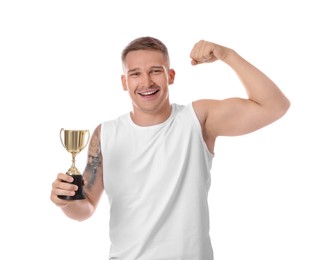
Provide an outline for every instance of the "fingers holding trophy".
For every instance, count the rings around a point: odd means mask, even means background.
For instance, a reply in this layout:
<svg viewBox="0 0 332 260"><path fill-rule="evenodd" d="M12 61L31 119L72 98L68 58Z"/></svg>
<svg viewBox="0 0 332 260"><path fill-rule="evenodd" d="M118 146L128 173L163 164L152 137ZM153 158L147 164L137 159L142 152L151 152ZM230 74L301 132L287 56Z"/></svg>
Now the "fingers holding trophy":
<svg viewBox="0 0 332 260"><path fill-rule="evenodd" d="M60 139L63 146L72 156L72 164L66 173L75 179L72 183L78 186L78 190L76 192L74 196L58 195L59 199L70 200L78 200L85 199L86 197L83 190L83 177L79 170L75 167L75 162L77 154L81 152L88 144L90 138L90 134L89 130L65 130L63 127L60 131Z"/></svg>

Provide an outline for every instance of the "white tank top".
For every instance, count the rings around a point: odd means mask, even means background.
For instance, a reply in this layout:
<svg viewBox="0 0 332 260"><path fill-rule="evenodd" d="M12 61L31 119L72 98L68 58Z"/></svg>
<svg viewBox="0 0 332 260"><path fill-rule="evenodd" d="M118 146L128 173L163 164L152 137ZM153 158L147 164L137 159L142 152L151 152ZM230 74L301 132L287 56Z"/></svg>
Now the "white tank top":
<svg viewBox="0 0 332 260"><path fill-rule="evenodd" d="M212 164L213 154L209 152L203 138L200 124L191 104L187 106L172 104L172 111L170 117L163 123L147 127L138 126L132 121L129 113L114 120L103 122L101 130L101 145L103 157L104 187L110 203L110 216L109 231L111 243L109 259L116 260L213 260L213 254L209 232L208 194L210 186L210 171Z"/></svg>

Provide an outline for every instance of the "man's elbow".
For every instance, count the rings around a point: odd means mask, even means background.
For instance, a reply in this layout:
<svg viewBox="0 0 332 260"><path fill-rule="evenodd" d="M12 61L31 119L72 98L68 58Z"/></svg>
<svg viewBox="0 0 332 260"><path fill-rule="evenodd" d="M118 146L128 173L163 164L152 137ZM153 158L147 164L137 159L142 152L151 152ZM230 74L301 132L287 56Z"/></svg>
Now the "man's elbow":
<svg viewBox="0 0 332 260"><path fill-rule="evenodd" d="M291 105L291 103L289 99L285 97L284 99L279 102L275 105L274 110L273 108L276 118L277 119L278 119L284 116L289 109Z"/></svg>

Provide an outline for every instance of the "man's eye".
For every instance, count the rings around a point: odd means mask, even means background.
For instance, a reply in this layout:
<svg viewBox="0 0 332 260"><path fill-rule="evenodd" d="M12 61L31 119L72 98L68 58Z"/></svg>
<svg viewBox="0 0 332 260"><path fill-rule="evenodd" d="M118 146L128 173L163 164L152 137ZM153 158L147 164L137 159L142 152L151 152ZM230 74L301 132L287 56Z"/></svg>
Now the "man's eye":
<svg viewBox="0 0 332 260"><path fill-rule="evenodd" d="M157 69L156 70L152 70L151 73L153 74L157 74L161 72L161 70Z"/></svg>
<svg viewBox="0 0 332 260"><path fill-rule="evenodd" d="M138 72L134 72L136 73L130 73L129 76L139 76L141 74Z"/></svg>

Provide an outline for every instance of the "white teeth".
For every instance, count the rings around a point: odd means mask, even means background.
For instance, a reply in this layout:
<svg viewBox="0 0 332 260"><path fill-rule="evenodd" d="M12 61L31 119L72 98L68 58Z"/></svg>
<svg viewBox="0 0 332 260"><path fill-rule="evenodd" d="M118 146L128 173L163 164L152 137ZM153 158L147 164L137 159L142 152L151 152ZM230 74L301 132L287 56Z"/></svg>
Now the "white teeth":
<svg viewBox="0 0 332 260"><path fill-rule="evenodd" d="M150 92L149 92L139 93L144 96L150 95L156 93L156 91L152 91Z"/></svg>

